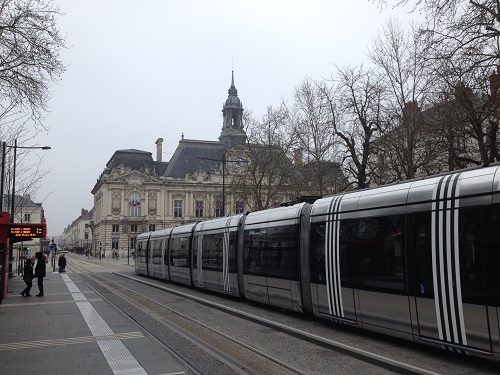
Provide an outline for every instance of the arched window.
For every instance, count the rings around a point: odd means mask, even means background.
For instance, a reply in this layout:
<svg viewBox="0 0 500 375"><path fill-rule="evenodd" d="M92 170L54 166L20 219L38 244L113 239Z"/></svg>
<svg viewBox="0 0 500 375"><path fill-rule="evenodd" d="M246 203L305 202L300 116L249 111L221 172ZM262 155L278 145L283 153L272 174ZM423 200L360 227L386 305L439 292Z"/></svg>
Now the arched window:
<svg viewBox="0 0 500 375"><path fill-rule="evenodd" d="M138 192L134 191L129 194L128 201L128 216L133 217L140 217L141 215L141 196Z"/></svg>

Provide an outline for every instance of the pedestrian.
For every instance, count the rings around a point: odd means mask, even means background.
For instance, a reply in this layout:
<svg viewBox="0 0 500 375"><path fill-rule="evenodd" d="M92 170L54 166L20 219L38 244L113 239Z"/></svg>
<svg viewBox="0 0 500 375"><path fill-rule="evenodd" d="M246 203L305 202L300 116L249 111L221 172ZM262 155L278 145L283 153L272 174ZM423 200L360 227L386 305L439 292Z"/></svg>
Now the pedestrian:
<svg viewBox="0 0 500 375"><path fill-rule="evenodd" d="M61 254L59 257L58 262L59 269L59 273L65 272L66 261L65 254Z"/></svg>
<svg viewBox="0 0 500 375"><path fill-rule="evenodd" d="M35 255L37 259L37 263L35 267L35 272L34 277L36 277L39 290L39 294L35 295L38 297L44 296L43 283L43 278L46 276L45 259L42 253L40 252L36 252Z"/></svg>
<svg viewBox="0 0 500 375"><path fill-rule="evenodd" d="M23 273L23 280L24 280L26 284L26 288L20 293L23 297L28 296L33 296L30 294L30 290L32 286L33 274L33 268L32 263L30 258L26 259L24 268Z"/></svg>

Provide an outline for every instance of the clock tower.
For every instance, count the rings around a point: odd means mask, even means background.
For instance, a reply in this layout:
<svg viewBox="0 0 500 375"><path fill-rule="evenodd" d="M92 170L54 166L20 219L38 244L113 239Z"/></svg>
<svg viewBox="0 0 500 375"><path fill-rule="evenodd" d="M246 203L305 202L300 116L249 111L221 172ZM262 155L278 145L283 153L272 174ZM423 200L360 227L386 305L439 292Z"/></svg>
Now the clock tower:
<svg viewBox="0 0 500 375"><path fill-rule="evenodd" d="M223 105L223 124L221 133L219 139L223 144L224 149L228 149L236 145L245 144L247 137L243 127L243 123L242 119L243 115L243 108L242 103L238 97L236 88L234 84L234 71L232 71L232 76L231 85L228 91L228 97Z"/></svg>

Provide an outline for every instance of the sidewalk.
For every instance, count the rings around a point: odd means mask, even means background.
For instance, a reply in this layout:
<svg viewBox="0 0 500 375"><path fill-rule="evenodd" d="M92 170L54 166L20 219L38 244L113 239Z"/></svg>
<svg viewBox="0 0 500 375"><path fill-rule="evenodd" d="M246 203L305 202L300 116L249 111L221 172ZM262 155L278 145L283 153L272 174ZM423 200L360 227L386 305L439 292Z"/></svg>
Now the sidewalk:
<svg viewBox="0 0 500 375"><path fill-rule="evenodd" d="M32 297L23 297L19 294L26 286L20 275L10 279L7 296L0 305L0 365L2 374L93 374L97 375L108 374L184 374L183 370L177 362L162 351L149 339L145 337L139 328L78 279L67 267L67 273L52 272L52 267L47 267L47 276L44 280L44 297L34 297L39 292L35 281L31 291ZM127 264L127 258L115 260L102 258L100 266L110 263ZM69 262L79 259L85 260L86 255L71 255L67 256ZM90 258L94 263L99 259ZM130 263L133 270L133 258Z"/></svg>
<svg viewBox="0 0 500 375"><path fill-rule="evenodd" d="M121 250L119 259L113 259L111 252L106 252L106 256L101 258L92 256L87 257L85 254L80 255L76 254L66 254L72 257L67 259L84 260L82 259L94 260L103 262L108 263L124 265L131 265L131 271L133 271L135 266L135 259L131 256L127 260L127 252L125 252L125 257L121 256Z"/></svg>

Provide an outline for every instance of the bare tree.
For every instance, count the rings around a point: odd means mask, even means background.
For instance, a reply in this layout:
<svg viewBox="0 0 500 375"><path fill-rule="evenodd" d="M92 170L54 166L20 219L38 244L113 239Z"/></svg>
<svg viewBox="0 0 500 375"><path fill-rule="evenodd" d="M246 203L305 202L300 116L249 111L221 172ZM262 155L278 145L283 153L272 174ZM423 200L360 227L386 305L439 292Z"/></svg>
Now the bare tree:
<svg viewBox="0 0 500 375"><path fill-rule="evenodd" d="M16 160L15 159L16 169L16 177L15 181L16 185L16 195L23 196L35 196L41 185L44 177L50 173L50 168L46 168L44 161L45 151L29 149L24 148L25 146L34 147L39 146L34 142L34 138L27 123L22 123L15 129L15 133L9 133L4 134L7 139L17 139ZM12 191L14 158L13 147L8 147L5 151L5 165L10 167L5 169L4 182L5 193L4 200L4 209L8 211L11 206L13 196L8 192ZM11 146L15 143L6 142L6 144ZM22 202L16 202L21 204Z"/></svg>
<svg viewBox="0 0 500 375"><path fill-rule="evenodd" d="M429 130L431 134L441 141L437 146L437 154L446 155L448 168L453 169L474 165L487 164L498 160L498 123L499 119L497 91L500 86L498 82L499 75L495 71L500 63L497 58L500 54L500 3L496 0L488 0L480 2L475 0L396 0L391 2L397 6L412 5L414 10L425 11L426 21L419 32L429 47L426 51L426 58L432 62L432 73L434 85L432 103L428 111L435 120ZM388 1L379 1L382 6L387 5Z"/></svg>
<svg viewBox="0 0 500 375"><path fill-rule="evenodd" d="M479 66L491 68L499 63L500 49L499 39L500 35L500 5L498 0L487 0L483 1L471 0L395 0L389 2L397 6L411 5L414 11L424 11L426 16L426 24L421 31L433 42L435 58L444 59L461 59L469 70ZM386 6L389 1L385 0L378 0L379 6Z"/></svg>
<svg viewBox="0 0 500 375"><path fill-rule="evenodd" d="M12 146L16 139L19 146L25 145L34 146L32 142L38 131L47 129L43 122L43 116L49 109L48 105L51 95L50 89L52 84L56 83L65 69L58 53L65 47L65 40L59 33L56 22L61 13L51 0L0 0L0 140ZM41 178L49 172L43 168L43 155L36 161L37 152L20 148L17 150L16 171L16 192L21 195L36 191L40 184ZM13 161L6 160L5 165L10 167L6 172L5 181L7 189L12 185L12 171ZM12 151L7 153L6 158L12 158Z"/></svg>
<svg viewBox="0 0 500 375"><path fill-rule="evenodd" d="M58 81L65 68L60 58L59 53L65 46L64 38L60 36L56 23L57 19L60 15L59 10L51 0L1 0L0 5L0 118L10 117L12 120L13 110L29 116L35 127L39 126L43 128L43 113L48 110L48 102L50 98L50 85ZM0 128L6 123L1 122Z"/></svg>
<svg viewBox="0 0 500 375"><path fill-rule="evenodd" d="M349 67L338 69L338 77L331 80L336 84L335 90L329 90L325 84L321 90L330 106L330 118L336 135L339 139L344 149L345 154L341 162L342 167L350 181L359 189L368 187L370 180L369 160L372 155L372 140L384 129L383 104L385 92L383 87L380 83L377 75L370 69L366 70L361 66L359 67Z"/></svg>
<svg viewBox="0 0 500 375"><path fill-rule="evenodd" d="M294 95L294 100L289 110L291 132L295 140L293 161L297 172L293 175L295 180L296 195L323 195L335 193L346 188L347 182L340 169L339 154L339 146L336 140L335 130L331 118L330 104L324 92L327 88L320 82L315 82L306 78L296 89Z"/></svg>
<svg viewBox="0 0 500 375"><path fill-rule="evenodd" d="M485 165L499 160L499 143L500 99L499 95L500 83L500 73L493 71L487 66L476 66L473 70L469 69L468 61L455 58L451 59L443 59L436 62L436 68L433 74L434 87L434 97L428 117L432 120L429 131L436 139L440 139L438 154L446 155L449 170L476 165Z"/></svg>
<svg viewBox="0 0 500 375"><path fill-rule="evenodd" d="M285 126L287 115L285 107L281 106L276 109L268 107L267 111L260 121L251 120L246 123L247 143L237 150L238 154L242 154L248 162L237 171L231 178L231 188L234 197L248 203L253 210L260 210L275 206L276 204L290 199L291 191L290 185L291 177L294 172L292 163L287 153L292 149L293 141Z"/></svg>
<svg viewBox="0 0 500 375"><path fill-rule="evenodd" d="M379 155L378 159L377 172L374 176L378 183L388 183L398 180L410 179L423 174L432 162L432 155L426 149L425 144L429 141L428 130L421 109L426 103L432 80L429 71L429 61L426 57L427 45L424 39L420 38L417 26L413 23L407 31L396 21L391 18L381 30L374 42L369 55L371 59L379 70L380 83L386 88L387 98L386 114L387 120L386 134L375 143Z"/></svg>

